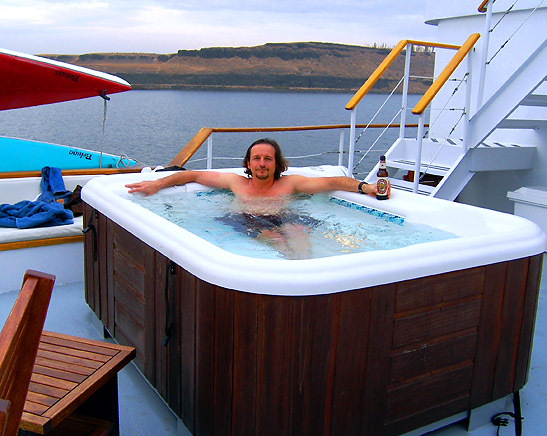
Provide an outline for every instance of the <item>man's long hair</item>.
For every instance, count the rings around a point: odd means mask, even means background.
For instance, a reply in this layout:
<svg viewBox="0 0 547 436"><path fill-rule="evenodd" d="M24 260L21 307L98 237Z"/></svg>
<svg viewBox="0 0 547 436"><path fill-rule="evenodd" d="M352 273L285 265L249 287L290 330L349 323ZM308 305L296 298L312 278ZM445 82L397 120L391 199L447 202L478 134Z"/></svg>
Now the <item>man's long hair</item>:
<svg viewBox="0 0 547 436"><path fill-rule="evenodd" d="M274 181L280 178L282 172L286 171L288 167L288 163L282 154L280 147L276 141L272 139L267 138L263 138L255 141L251 144L247 150L245 157L243 161L243 167L245 167L245 172L250 178L252 175L252 173L248 166L251 156L251 151L252 147L258 144L267 144L273 146L275 150L275 158L276 168L274 174Z"/></svg>

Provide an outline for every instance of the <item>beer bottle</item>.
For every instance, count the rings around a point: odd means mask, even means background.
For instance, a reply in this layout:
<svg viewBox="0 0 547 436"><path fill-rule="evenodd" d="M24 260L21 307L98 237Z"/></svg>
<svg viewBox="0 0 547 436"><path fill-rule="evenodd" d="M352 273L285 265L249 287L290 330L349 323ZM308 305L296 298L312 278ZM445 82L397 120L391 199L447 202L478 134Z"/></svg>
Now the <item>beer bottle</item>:
<svg viewBox="0 0 547 436"><path fill-rule="evenodd" d="M380 162L379 169L377 173L377 191L376 198L379 200L388 200L388 188L389 184L388 179L388 173L386 167L386 159L383 154L380 158Z"/></svg>

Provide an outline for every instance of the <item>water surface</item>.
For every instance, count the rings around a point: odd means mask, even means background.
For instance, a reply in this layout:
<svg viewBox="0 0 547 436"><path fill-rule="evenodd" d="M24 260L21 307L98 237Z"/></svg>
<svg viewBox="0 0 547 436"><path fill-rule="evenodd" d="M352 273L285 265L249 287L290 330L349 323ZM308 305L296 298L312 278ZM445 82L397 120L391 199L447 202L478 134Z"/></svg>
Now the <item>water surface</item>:
<svg viewBox="0 0 547 436"><path fill-rule="evenodd" d="M401 217L323 194L291 196L282 211L265 217L242 214L240 204L231 192L222 190L169 193L160 193L147 197L137 194L125 194L129 199L202 238L234 254L260 258L300 259L317 258L380 250L388 250L455 237L454 235L426 225L407 222Z"/></svg>

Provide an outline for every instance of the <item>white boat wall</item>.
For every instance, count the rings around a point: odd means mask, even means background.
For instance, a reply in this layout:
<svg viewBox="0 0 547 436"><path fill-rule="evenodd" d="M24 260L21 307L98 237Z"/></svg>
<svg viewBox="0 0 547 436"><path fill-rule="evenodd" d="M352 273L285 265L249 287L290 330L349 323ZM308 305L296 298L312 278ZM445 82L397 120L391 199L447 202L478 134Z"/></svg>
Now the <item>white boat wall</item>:
<svg viewBox="0 0 547 436"><path fill-rule="evenodd" d="M435 49L435 83L441 86L430 105L429 127L419 127L417 136L412 138L403 134L386 153L388 167L393 187L507 212L513 212L513 204L507 197L507 193L525 186L547 187L547 86L546 82L547 48L546 32L547 8L541 0L524 0L517 2L511 0L485 1L481 6L485 13L478 10L479 2L455 2L448 0L437 0L428 2L426 23L437 26L437 44L463 44L467 41L473 47L451 75L443 78L448 67L455 62L454 50ZM409 171L417 173L418 168L422 176L419 182L403 176ZM377 166L365 178L370 181L375 180ZM420 123L426 122L425 110L420 117ZM428 93L436 92L429 90L421 101L427 103ZM419 103L411 112L419 115ZM437 180L433 183L425 183L428 178ZM479 39L472 44L473 35Z"/></svg>

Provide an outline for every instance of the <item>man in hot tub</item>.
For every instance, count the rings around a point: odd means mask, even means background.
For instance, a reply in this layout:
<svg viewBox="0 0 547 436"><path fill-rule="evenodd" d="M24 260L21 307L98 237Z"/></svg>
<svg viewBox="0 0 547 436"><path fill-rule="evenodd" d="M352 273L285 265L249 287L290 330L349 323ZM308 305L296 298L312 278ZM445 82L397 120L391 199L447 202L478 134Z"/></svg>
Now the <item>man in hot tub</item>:
<svg viewBox="0 0 547 436"><path fill-rule="evenodd" d="M316 226L317 222L311 217L305 217L288 212L284 206L291 194L312 194L335 190L357 192L374 196L377 190L375 184L369 184L346 176L332 177L310 177L299 175L281 175L289 167L276 140L264 138L251 143L243 161L246 177L230 172L202 171L183 171L152 181L143 181L126 185L130 193L140 192L148 196L168 187L194 182L214 188L231 190L237 198L237 212L220 218L219 220L273 245L288 258L309 258L309 241L303 228Z"/></svg>

